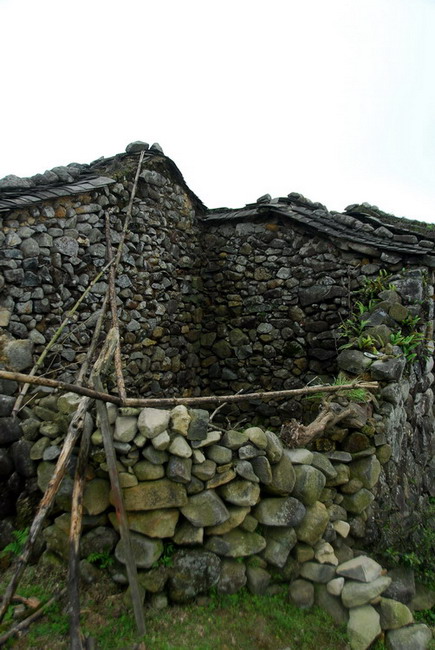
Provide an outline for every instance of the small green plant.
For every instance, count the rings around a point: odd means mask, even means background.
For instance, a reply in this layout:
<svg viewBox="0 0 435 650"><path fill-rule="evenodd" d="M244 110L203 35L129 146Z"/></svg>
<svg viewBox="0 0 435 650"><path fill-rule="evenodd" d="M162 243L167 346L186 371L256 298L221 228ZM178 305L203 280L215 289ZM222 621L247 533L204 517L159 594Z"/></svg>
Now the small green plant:
<svg viewBox="0 0 435 650"><path fill-rule="evenodd" d="M362 388L353 388L348 390L338 391L333 394L337 397L345 397L350 400L361 403L369 401L370 395L368 391ZM348 384L355 380L350 380L346 375L340 372L331 384L326 384L337 386ZM319 392L304 398L307 400L321 401L326 398L328 394L319 390ZM258 526L255 532L258 532Z"/></svg>
<svg viewBox="0 0 435 650"><path fill-rule="evenodd" d="M339 327L339 329L342 333L344 337L348 338L357 337L362 334L363 330L368 324L370 320L361 320L355 315L350 318L345 320Z"/></svg>
<svg viewBox="0 0 435 650"><path fill-rule="evenodd" d="M423 334L415 331L405 336L400 329L399 331L390 335L390 340L391 344L401 347L403 354L408 362L412 362L417 356L417 353L413 351L425 342L425 338Z"/></svg>
<svg viewBox="0 0 435 650"><path fill-rule="evenodd" d="M86 559L89 563L96 565L100 569L106 569L113 565L114 561L114 558L108 550L105 550L101 552L94 552L89 554Z"/></svg>
<svg viewBox="0 0 435 650"><path fill-rule="evenodd" d="M169 543L165 544L163 552L159 559L152 565L152 568L156 568L160 566L171 567L173 563L173 556L176 550L174 544Z"/></svg>
<svg viewBox="0 0 435 650"><path fill-rule="evenodd" d="M395 286L387 281L392 276L385 269L381 269L378 274L375 278L367 278L358 293L368 299L377 299L379 293L386 290L395 290Z"/></svg>
<svg viewBox="0 0 435 650"><path fill-rule="evenodd" d="M10 553L18 557L21 554L28 539L29 533L29 529L28 527L22 530L16 530L12 531L12 535L15 539L5 547L0 553L0 557L3 557Z"/></svg>
<svg viewBox="0 0 435 650"><path fill-rule="evenodd" d="M339 349L356 348L363 351L368 351L374 353L377 351L377 347L381 347L381 342L377 338L373 337L369 334L365 335L361 334L357 337L345 344L341 345Z"/></svg>

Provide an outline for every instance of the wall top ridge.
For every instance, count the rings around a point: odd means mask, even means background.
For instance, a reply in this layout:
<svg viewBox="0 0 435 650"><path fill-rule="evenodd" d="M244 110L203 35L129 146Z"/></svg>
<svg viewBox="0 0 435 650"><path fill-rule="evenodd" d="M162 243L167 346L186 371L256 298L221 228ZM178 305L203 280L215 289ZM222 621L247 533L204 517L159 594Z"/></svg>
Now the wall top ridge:
<svg viewBox="0 0 435 650"><path fill-rule="evenodd" d="M256 203L248 204L243 208L237 209L221 208L208 211L202 221L211 225L237 221L280 217L290 221L314 234L332 239L336 245L345 250L354 250L371 255L389 254L409 258L419 258L417 262L435 268L435 232L418 222L396 217L366 203L349 205L343 213L328 210L323 204L313 202L296 193L291 193L286 197L272 198L268 195L262 196Z"/></svg>
<svg viewBox="0 0 435 650"><path fill-rule="evenodd" d="M101 157L88 164L83 164L74 162L64 166L58 166L41 174L37 174L30 177L21 177L11 174L0 179L0 212L28 206L46 200L50 200L58 197L88 192L115 183L114 172L128 166L129 161L139 160L140 151L145 151L143 167L154 162L161 162L173 179L187 191L200 214L208 209L187 185L180 171L174 162L164 154L162 149L157 142L150 147L147 143L137 141L126 146L126 151L107 158Z"/></svg>

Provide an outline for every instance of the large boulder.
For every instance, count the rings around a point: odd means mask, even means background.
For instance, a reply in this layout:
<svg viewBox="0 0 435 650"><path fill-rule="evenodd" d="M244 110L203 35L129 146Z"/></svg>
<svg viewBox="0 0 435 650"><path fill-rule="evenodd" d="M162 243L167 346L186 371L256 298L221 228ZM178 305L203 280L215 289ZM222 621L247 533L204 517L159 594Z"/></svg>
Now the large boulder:
<svg viewBox="0 0 435 650"><path fill-rule="evenodd" d="M229 519L230 515L225 505L214 490L206 490L190 497L187 504L181 508L181 512L186 519L193 525L197 527L216 526L223 523Z"/></svg>
<svg viewBox="0 0 435 650"><path fill-rule="evenodd" d="M349 613L349 620L347 628L350 644L352 650L365 650L370 647L373 642L381 633L381 629L378 612L370 605L359 606L352 608Z"/></svg>
<svg viewBox="0 0 435 650"><path fill-rule="evenodd" d="M181 603L187 602L195 598L198 594L207 592L218 583L220 576L220 570L221 562L217 555L208 551L198 550L183 550L176 553L173 558L173 563L169 585L169 593L172 600Z"/></svg>

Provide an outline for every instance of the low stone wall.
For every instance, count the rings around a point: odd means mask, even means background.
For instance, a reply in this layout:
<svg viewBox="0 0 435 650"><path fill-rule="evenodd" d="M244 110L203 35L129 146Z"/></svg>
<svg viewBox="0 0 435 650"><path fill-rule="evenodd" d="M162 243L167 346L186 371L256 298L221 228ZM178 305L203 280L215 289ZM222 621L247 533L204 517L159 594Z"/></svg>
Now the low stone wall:
<svg viewBox="0 0 435 650"><path fill-rule="evenodd" d="M347 622L353 648L365 648L385 629L392 640L411 634L429 636L428 627L413 624L412 611L404 604L396 601L389 589L392 582L379 565L356 550L362 540L382 465L389 457L388 445L381 444L358 451L344 451L354 447L372 415L369 405L357 407L354 415L342 423L348 434L334 451L324 452L287 448L275 433L255 426L236 431L213 428L207 411L179 406L171 410L119 408L108 404L109 415L140 584L152 605L162 607L168 602L185 603L215 587L219 593L233 593L246 585L253 594L270 593L289 585L289 598L300 607L308 607L315 603L326 609L338 623ZM83 576L90 577L89 555L114 553L116 560L110 568L114 581L126 585L125 555L113 509L101 432L95 422L84 501L85 515L81 551ZM12 445L12 457L23 459L22 473L35 478L42 492L51 478L69 418L80 400L75 394L41 397L32 408L33 417L23 421L24 437ZM54 554L67 559L73 464L57 495L53 523L42 533L47 547L43 557L48 561Z"/></svg>

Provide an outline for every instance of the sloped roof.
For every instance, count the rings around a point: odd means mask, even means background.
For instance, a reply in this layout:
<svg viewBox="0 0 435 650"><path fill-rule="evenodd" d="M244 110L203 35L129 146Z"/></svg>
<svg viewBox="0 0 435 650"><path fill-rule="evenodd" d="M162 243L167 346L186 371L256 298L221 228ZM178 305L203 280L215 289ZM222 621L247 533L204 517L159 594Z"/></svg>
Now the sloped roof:
<svg viewBox="0 0 435 650"><path fill-rule="evenodd" d="M216 224L236 220L250 220L278 216L286 219L312 233L331 239L339 247L346 250L354 250L364 254L377 256L389 254L390 258L385 260L394 263L394 258L418 258L418 262L435 268L435 231L430 230L422 224L390 215L367 203L349 205L343 213L330 211L322 204L313 202L296 193L291 193L287 197L271 198L269 194L262 197L255 203L240 209L225 209L209 210L203 219L205 223Z"/></svg>
<svg viewBox="0 0 435 650"><path fill-rule="evenodd" d="M207 209L200 199L193 193L187 185L180 171L173 161L164 154L160 146L156 143L149 148L149 144L138 141L127 146L126 152L107 158L100 158L89 164L70 163L69 165L56 167L41 174L37 174L31 177L22 178L11 174L0 180L0 212L29 206L35 203L60 197L88 192L116 182L111 176L114 171L122 167L128 158L134 157L138 158L141 150L145 151L143 166L152 159L161 159L175 181L185 189L198 211L204 213Z"/></svg>

